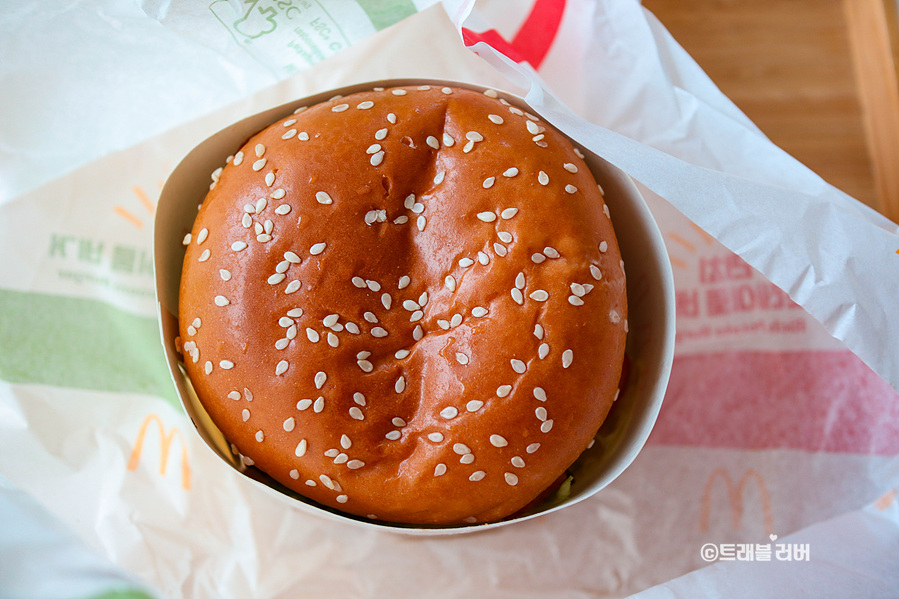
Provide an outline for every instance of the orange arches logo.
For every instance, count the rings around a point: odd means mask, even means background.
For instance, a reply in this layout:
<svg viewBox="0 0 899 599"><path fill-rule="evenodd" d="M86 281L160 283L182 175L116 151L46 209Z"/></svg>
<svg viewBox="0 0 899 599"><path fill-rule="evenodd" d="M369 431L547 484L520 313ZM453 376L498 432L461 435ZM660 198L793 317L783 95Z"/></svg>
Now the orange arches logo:
<svg viewBox="0 0 899 599"><path fill-rule="evenodd" d="M151 413L145 418L140 427L127 464L127 469L134 472L138 467L143 450L147 429L150 423L155 423L160 438L160 450L159 473L164 476L167 470L168 460L173 439L177 438L181 446L181 485L184 490L189 490L191 482L191 473L186 442L177 427L173 427L167 432L161 419L157 414Z"/></svg>
<svg viewBox="0 0 899 599"><path fill-rule="evenodd" d="M747 470L736 485L727 472L721 467L712 472L706 484L702 497L700 513L700 529L704 532L708 531L710 518L712 493L716 480L720 479L723 481L730 507L731 521L734 530L740 530L744 509L744 498L747 487L751 481L756 484L760 500L765 532L770 535L774 532L773 514L770 495L763 477L754 469Z"/></svg>

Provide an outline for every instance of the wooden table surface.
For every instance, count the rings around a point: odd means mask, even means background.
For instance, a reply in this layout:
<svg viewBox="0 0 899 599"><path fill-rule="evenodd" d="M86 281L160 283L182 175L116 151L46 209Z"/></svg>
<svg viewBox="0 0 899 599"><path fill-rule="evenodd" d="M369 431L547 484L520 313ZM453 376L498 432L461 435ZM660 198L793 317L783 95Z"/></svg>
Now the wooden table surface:
<svg viewBox="0 0 899 599"><path fill-rule="evenodd" d="M887 215L895 222L899 220L899 62L899 21L896 14L896 0L643 0L643 5L652 11L720 87L774 142L838 188Z"/></svg>

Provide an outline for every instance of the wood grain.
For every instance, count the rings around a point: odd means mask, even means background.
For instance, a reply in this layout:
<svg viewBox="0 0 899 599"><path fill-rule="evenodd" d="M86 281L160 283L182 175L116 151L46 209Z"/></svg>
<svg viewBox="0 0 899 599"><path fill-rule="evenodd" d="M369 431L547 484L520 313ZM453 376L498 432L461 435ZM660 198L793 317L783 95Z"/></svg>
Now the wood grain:
<svg viewBox="0 0 899 599"><path fill-rule="evenodd" d="M834 185L897 221L899 212L892 186L899 175L899 154L892 142L899 143L899 128L893 127L887 89L891 84L882 74L886 64L895 66L896 47L892 36L870 44L871 6L853 22L847 17L862 10L849 5L880 4L881 27L890 14L884 7L890 0L667 0L644 0L643 5L656 15L718 85L775 143ZM867 67L872 55L877 56L877 74L870 73ZM881 79L870 87L861 85L860 79Z"/></svg>

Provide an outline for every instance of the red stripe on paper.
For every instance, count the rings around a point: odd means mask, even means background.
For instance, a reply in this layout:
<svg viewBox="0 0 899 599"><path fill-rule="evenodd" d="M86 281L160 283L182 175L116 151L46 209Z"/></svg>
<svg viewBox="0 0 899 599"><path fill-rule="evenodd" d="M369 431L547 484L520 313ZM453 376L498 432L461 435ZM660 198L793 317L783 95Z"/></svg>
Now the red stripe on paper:
<svg viewBox="0 0 899 599"><path fill-rule="evenodd" d="M665 400L656 426L648 442L657 445L677 445L745 449L749 450L785 448L821 452L886 455L899 455L899 394L851 353L842 351L806 351L802 352L733 352L679 357L675 359Z"/></svg>
<svg viewBox="0 0 899 599"><path fill-rule="evenodd" d="M516 62L528 62L534 69L538 69L547 55L560 27L567 0L536 0L528 16L511 42L507 41L494 29L481 32L475 32L467 28L462 28L463 40L466 46L471 46L481 40Z"/></svg>

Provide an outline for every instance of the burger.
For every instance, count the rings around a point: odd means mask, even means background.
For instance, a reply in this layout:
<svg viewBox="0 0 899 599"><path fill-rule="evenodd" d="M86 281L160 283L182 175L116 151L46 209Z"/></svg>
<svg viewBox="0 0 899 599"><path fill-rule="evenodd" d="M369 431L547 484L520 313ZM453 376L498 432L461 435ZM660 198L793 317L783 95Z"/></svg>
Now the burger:
<svg viewBox="0 0 899 599"><path fill-rule="evenodd" d="M372 89L299 108L252 136L217 170L187 238L179 294L179 334L184 366L202 405L245 465L254 466L294 492L332 510L382 522L444 526L492 522L508 518L546 494L591 443L619 393L628 325L624 265L602 191L574 144L539 117L496 93L435 84Z"/></svg>

